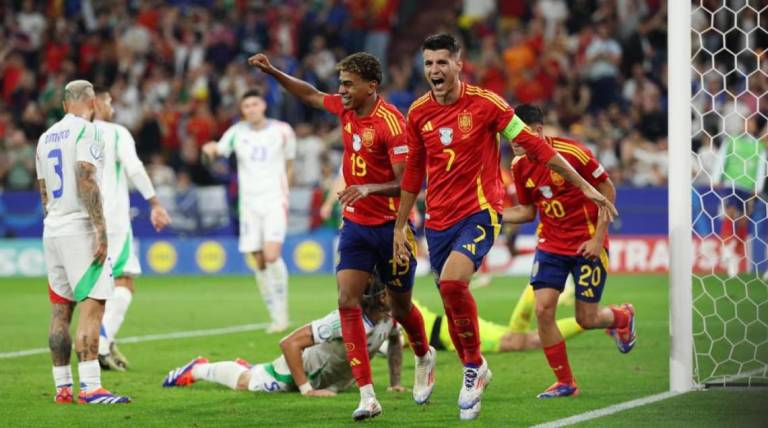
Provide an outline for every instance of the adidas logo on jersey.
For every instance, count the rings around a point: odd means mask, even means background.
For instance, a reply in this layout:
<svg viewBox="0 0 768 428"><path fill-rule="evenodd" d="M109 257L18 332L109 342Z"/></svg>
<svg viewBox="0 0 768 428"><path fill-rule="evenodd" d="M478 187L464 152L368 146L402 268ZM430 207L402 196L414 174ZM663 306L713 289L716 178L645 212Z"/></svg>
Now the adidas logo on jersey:
<svg viewBox="0 0 768 428"><path fill-rule="evenodd" d="M431 125L431 121L428 121L422 128L422 132L426 132L431 131L434 129L432 123Z"/></svg>
<svg viewBox="0 0 768 428"><path fill-rule="evenodd" d="M535 188L535 183L531 180L533 179L529 178L526 183L525 187L528 188Z"/></svg>

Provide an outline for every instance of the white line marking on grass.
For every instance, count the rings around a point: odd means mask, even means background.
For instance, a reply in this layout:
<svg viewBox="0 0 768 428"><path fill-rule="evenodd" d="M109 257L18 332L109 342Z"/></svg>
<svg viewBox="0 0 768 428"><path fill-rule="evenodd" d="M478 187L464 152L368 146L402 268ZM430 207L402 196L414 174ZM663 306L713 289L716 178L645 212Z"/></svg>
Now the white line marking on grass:
<svg viewBox="0 0 768 428"><path fill-rule="evenodd" d="M679 392L666 391L665 392L625 402L599 409L557 420L534 426L533 428L554 428L568 426L617 413L626 410L639 407L667 399L682 394Z"/></svg>
<svg viewBox="0 0 768 428"><path fill-rule="evenodd" d="M243 332L263 330L270 324L266 323L259 323L257 324L247 324L220 328L197 330L156 334L129 337L115 340L120 344L127 344L172 339L177 339L210 336L229 334ZM25 350L10 352L0 353L0 359L9 359L48 353L49 348L35 348Z"/></svg>

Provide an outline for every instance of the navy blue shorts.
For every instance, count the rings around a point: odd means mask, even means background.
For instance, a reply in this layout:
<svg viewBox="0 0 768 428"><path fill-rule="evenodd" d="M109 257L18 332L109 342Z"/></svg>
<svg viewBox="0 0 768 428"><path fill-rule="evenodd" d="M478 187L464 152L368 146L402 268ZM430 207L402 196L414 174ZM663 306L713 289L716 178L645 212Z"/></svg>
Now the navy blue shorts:
<svg viewBox="0 0 768 428"><path fill-rule="evenodd" d="M336 267L336 271L347 269L359 270L373 273L375 267L378 272L379 276L389 289L398 292L412 291L416 266L416 260L412 255L408 264L395 264L392 255L393 247L394 221L374 226L368 226L359 224L344 218L340 230L338 251L339 255L339 261ZM415 247L415 241L413 237L413 227L409 225L411 233L409 238Z"/></svg>
<svg viewBox="0 0 768 428"><path fill-rule="evenodd" d="M475 270L479 268L485 255L489 252L501 228L500 224L501 216L493 210L485 210L467 217L448 228L444 230L437 230L426 228L426 237L428 246L431 269L438 279L442 269L451 252L456 251L465 255L473 261Z"/></svg>
<svg viewBox="0 0 768 428"><path fill-rule="evenodd" d="M572 274L575 282L575 298L585 302L595 303L600 301L603 290L607 277L608 254L604 249L599 260L592 261L580 256L570 256L555 254L536 249L530 283L535 290L546 288L552 288L562 292L564 288L568 274Z"/></svg>

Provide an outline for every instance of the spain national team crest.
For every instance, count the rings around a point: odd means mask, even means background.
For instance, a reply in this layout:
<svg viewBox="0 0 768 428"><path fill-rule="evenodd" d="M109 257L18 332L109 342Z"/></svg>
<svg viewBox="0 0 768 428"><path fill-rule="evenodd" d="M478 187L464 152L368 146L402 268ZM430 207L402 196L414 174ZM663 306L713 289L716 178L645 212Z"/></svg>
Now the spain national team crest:
<svg viewBox="0 0 768 428"><path fill-rule="evenodd" d="M375 136L375 132L373 128L365 128L362 132L362 142L363 146L369 149L372 145L373 145Z"/></svg>
<svg viewBox="0 0 768 428"><path fill-rule="evenodd" d="M440 138L441 143L446 146L452 143L453 137L453 130L452 128L442 127L444 128L439 128L439 132Z"/></svg>
<svg viewBox="0 0 768 428"><path fill-rule="evenodd" d="M552 183L556 186L562 186L565 182L565 180L563 176L554 171L550 171L550 177L552 181Z"/></svg>
<svg viewBox="0 0 768 428"><path fill-rule="evenodd" d="M360 150L362 145L361 141L361 137L357 134L353 134L353 144L352 144L354 151L358 151Z"/></svg>
<svg viewBox="0 0 768 428"><path fill-rule="evenodd" d="M458 115L458 127L461 132L465 133L469 133L472 129L473 124L472 121L472 116L470 112L464 111Z"/></svg>

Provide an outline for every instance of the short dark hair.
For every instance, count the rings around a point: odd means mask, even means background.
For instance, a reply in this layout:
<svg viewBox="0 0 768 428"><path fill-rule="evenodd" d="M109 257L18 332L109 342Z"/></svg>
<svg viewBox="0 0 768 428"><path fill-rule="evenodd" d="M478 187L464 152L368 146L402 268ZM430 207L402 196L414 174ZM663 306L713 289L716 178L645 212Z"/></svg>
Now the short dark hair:
<svg viewBox="0 0 768 428"><path fill-rule="evenodd" d="M250 97L256 97L263 98L263 97L260 91L256 89L250 89L243 93L243 94L240 99L242 101Z"/></svg>
<svg viewBox="0 0 768 428"><path fill-rule="evenodd" d="M350 55L342 59L336 66L336 71L343 71L356 74L365 81L381 83L383 79L382 67L378 59L374 56L368 53L363 52L359 52Z"/></svg>
<svg viewBox="0 0 768 428"><path fill-rule="evenodd" d="M457 39L453 36L447 33L441 33L428 36L424 41L422 45L422 50L439 50L443 49L448 50L452 54L457 54L461 51L461 47Z"/></svg>
<svg viewBox="0 0 768 428"><path fill-rule="evenodd" d="M516 115L524 122L528 125L544 124L544 115L542 109L537 106L528 104L523 104L515 107L514 110Z"/></svg>
<svg viewBox="0 0 768 428"><path fill-rule="evenodd" d="M94 84L94 91L96 96L102 96L106 94L110 93L109 87L100 84L96 84L95 86Z"/></svg>

